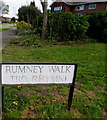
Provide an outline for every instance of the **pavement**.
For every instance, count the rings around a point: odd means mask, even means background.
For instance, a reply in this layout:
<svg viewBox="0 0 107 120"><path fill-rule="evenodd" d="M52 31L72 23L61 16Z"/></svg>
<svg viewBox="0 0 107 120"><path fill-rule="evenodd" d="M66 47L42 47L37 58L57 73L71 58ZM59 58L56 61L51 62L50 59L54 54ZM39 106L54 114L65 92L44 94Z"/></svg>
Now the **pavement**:
<svg viewBox="0 0 107 120"><path fill-rule="evenodd" d="M0 28L8 28L14 26L16 24L0 24Z"/></svg>
<svg viewBox="0 0 107 120"><path fill-rule="evenodd" d="M5 45L6 46L8 44L11 39L16 37L17 35L17 31L16 27L11 27L12 25L8 24L10 25L5 24L7 25L3 25L2 29L3 28L9 28L10 27L12 28L10 29L9 30L0 32L0 62L2 62L2 52L1 52ZM1 23L0 25L1 27Z"/></svg>
<svg viewBox="0 0 107 120"><path fill-rule="evenodd" d="M5 31L2 32L2 48L9 43L10 39L15 38L17 34L17 30L14 26L12 29Z"/></svg>
<svg viewBox="0 0 107 120"><path fill-rule="evenodd" d="M15 36L16 38L17 31L16 27L12 27L12 28L6 31L4 31L0 32L0 49L1 51L3 47L9 43L10 39L14 38ZM0 24L0 28L2 26L2 28L8 28L14 25L1 25Z"/></svg>

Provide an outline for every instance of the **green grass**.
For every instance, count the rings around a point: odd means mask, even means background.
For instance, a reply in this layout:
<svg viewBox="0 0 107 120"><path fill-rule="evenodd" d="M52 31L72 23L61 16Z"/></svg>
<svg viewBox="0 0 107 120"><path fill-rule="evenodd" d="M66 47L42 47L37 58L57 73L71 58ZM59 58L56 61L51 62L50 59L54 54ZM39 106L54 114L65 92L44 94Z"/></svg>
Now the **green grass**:
<svg viewBox="0 0 107 120"><path fill-rule="evenodd" d="M0 28L0 32L3 31L9 30L11 28Z"/></svg>
<svg viewBox="0 0 107 120"><path fill-rule="evenodd" d="M106 95L105 88L105 82L107 77L105 71L105 63L106 59L105 54L105 50L106 44L95 43L93 44L74 45L70 46L45 46L37 48L33 47L26 47L20 46L10 45L4 48L2 52L3 62L34 62L36 63L41 62L46 63L50 62L51 63L78 63L78 69L77 73L75 89L74 94L72 107L70 111L66 110L67 105L69 86L67 85L37 85L33 86L17 87L5 87L4 92L4 117L7 118L45 118L47 119L62 118L106 118L107 116L107 112L105 99Z"/></svg>
<svg viewBox="0 0 107 120"><path fill-rule="evenodd" d="M0 28L0 32L9 30L10 29L14 27L17 27L15 26L11 26L8 28Z"/></svg>

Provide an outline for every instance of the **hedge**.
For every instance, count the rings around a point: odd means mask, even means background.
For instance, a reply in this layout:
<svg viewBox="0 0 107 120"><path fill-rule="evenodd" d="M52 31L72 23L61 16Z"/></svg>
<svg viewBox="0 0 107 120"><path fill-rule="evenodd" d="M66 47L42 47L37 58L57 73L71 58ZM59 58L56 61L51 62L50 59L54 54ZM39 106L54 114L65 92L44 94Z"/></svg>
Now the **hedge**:
<svg viewBox="0 0 107 120"><path fill-rule="evenodd" d="M87 30L89 25L86 18L84 17L78 16L71 13L51 13L50 15L49 13L48 22L48 36L50 36L50 38L57 39L63 41L67 40L66 41L70 40L68 41L77 40L83 38Z"/></svg>
<svg viewBox="0 0 107 120"><path fill-rule="evenodd" d="M96 12L94 13L90 13L88 16L88 21L90 25L87 31L87 35L92 38L97 39L97 42L102 42L107 43L107 12Z"/></svg>
<svg viewBox="0 0 107 120"><path fill-rule="evenodd" d="M72 13L57 12L55 13L48 13L48 20L47 33L48 33L47 37L54 40L65 41L84 40L84 37L88 36L90 38L94 39L98 42L102 42L107 43L107 12L99 12L91 13L87 15L81 16L76 15ZM43 16L41 15L42 16L38 16L33 20L33 24L32 24L35 30L35 33L37 33L41 34L42 28Z"/></svg>

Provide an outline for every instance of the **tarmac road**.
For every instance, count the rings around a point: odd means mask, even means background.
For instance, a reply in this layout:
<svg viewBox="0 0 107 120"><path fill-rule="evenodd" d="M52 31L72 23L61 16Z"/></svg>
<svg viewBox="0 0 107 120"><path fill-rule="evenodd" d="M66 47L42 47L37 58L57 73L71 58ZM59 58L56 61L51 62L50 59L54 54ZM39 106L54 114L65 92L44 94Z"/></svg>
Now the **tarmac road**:
<svg viewBox="0 0 107 120"><path fill-rule="evenodd" d="M0 24L0 28L11 28L9 27L14 26L14 24Z"/></svg>
<svg viewBox="0 0 107 120"><path fill-rule="evenodd" d="M9 43L10 39L14 38L15 36L16 38L17 30L14 26L13 28L9 29L10 30L0 32L0 50L6 45Z"/></svg>

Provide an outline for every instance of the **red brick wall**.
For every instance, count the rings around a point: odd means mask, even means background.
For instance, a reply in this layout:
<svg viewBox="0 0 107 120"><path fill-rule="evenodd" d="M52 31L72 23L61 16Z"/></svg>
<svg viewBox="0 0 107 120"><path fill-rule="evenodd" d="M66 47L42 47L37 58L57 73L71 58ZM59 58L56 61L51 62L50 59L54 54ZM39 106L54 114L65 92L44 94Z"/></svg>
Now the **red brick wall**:
<svg viewBox="0 0 107 120"><path fill-rule="evenodd" d="M51 6L51 10L52 14L54 11L54 7L62 6L62 11L67 12L71 11L71 7L66 5L65 3L61 2L57 2L55 3Z"/></svg>
<svg viewBox="0 0 107 120"><path fill-rule="evenodd" d="M5 21L11 21L11 18L1 17L0 20Z"/></svg>
<svg viewBox="0 0 107 120"><path fill-rule="evenodd" d="M90 12L101 11L105 11L106 9L106 7L107 3L95 3L96 5L96 9L89 9L89 4L84 5L84 10L76 11L74 6L72 12L76 14L80 14L78 13L82 14L86 14Z"/></svg>
<svg viewBox="0 0 107 120"><path fill-rule="evenodd" d="M11 18L8 18L5 20L10 21L11 21Z"/></svg>
<svg viewBox="0 0 107 120"><path fill-rule="evenodd" d="M89 4L84 5L84 10L77 11L75 10L75 6L71 6L64 4L66 3L60 2L59 3L58 2L54 3L51 7L51 12L54 12L54 7L62 6L62 8L64 12L71 12L75 14L86 14L90 12L99 11L105 11L106 10L107 2L105 4L104 2L98 3L94 3L92 4L96 4L96 9L87 9L89 8Z"/></svg>

